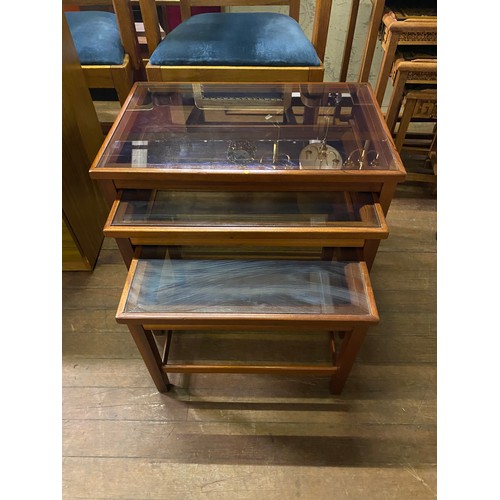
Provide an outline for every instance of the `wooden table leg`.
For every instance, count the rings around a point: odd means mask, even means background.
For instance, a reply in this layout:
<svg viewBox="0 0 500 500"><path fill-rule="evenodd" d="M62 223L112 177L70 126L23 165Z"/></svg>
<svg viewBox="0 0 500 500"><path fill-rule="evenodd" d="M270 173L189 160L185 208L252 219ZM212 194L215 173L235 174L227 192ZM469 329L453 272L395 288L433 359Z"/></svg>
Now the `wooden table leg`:
<svg viewBox="0 0 500 500"><path fill-rule="evenodd" d="M362 344L367 332L367 327L358 327L347 333L342 343L340 351L336 356L336 365L338 368L337 372L332 377L330 383L330 392L337 395L341 393L356 358L358 352Z"/></svg>
<svg viewBox="0 0 500 500"><path fill-rule="evenodd" d="M118 193L113 181L107 180L99 180L98 182L99 188L108 204L110 209L118 197ZM116 242L121 254L127 269L129 268L133 257L134 251L129 239L117 238Z"/></svg>
<svg viewBox="0 0 500 500"><path fill-rule="evenodd" d="M379 202L383 211L385 217L387 217L388 211L395 194L397 187L397 182L385 182L383 185L381 190L379 194Z"/></svg>
<svg viewBox="0 0 500 500"><path fill-rule="evenodd" d="M115 239L123 260L128 270L129 269L134 255L134 249L131 244L129 239L121 238L115 238Z"/></svg>
<svg viewBox="0 0 500 500"><path fill-rule="evenodd" d="M377 251L380 244L380 240L366 240L363 250L364 257L368 270L370 271L372 266L374 262Z"/></svg>
<svg viewBox="0 0 500 500"><path fill-rule="evenodd" d="M164 393L169 391L170 387L170 383L167 375L162 371L162 361L155 341L152 332L144 329L141 325L132 325L127 325L145 364L159 392Z"/></svg>

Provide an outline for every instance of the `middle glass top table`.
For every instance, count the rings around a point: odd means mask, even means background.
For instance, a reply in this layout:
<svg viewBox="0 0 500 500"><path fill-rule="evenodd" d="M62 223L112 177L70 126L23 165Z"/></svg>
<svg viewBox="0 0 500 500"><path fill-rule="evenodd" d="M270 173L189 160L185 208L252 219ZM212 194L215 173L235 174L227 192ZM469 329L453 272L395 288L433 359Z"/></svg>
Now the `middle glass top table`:
<svg viewBox="0 0 500 500"><path fill-rule="evenodd" d="M267 192L165 191L157 190L151 191L125 190L113 211L110 226L209 226L214 225L235 227L246 226L299 226L381 228L386 226L382 215L376 208L373 197L370 193L318 192L313 193L287 192Z"/></svg>

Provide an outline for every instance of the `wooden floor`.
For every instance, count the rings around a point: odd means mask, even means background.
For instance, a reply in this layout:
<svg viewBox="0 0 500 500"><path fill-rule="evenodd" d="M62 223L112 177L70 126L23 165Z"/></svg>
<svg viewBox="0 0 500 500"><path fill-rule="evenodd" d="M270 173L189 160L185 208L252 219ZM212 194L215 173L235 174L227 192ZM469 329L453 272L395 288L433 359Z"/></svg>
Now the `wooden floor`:
<svg viewBox="0 0 500 500"><path fill-rule="evenodd" d="M388 215L390 238L382 243L370 276L382 322L370 330L342 395L330 396L326 377L239 375L198 375L170 377L176 388L167 395L158 394L125 326L116 324L114 317L126 272L115 244L107 239L94 272L63 272L63 499L160 499L177 500L200 499L316 500L329 499L428 499L436 496L436 199L432 186L401 185ZM174 345L178 356L200 355L202 351L211 355L231 358L239 348L266 357L266 353L281 346L280 356L286 357L294 351L306 357L321 356L323 339L290 332L284 347L272 336L263 350L258 337L250 335L246 342L229 333L208 339L195 334L187 336L185 346Z"/></svg>

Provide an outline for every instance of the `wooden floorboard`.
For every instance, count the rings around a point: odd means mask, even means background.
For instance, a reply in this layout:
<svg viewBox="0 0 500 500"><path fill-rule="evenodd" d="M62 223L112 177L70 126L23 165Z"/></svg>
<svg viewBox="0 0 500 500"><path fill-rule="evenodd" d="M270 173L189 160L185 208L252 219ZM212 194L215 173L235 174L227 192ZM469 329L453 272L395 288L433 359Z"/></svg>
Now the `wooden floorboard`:
<svg viewBox="0 0 500 500"><path fill-rule="evenodd" d="M62 424L63 440L63 499L259 499L425 499L436 498L436 202L432 186L402 185L387 216L391 236L382 242L370 276L382 321L370 330L341 396L329 395L327 377L203 374L171 375L175 388L167 395L157 393L125 325L118 325L114 318L126 271L113 240L105 241L94 272L63 272L62 362L63 394ZM257 333L242 340L234 333L215 333L210 340L198 332L174 336L173 355L181 359L201 355L216 359L235 359L242 348L254 358L266 359L268 352L277 351L282 360L295 350L308 359L322 359L325 336L285 332L288 342L278 347L278 335L270 335L265 345Z"/></svg>

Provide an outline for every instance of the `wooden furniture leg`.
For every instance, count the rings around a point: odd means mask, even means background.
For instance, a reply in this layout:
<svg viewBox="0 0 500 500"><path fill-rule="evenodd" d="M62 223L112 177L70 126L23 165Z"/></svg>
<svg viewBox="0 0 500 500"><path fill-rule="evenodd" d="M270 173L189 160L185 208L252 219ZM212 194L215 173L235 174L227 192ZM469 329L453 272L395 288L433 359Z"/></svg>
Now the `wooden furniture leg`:
<svg viewBox="0 0 500 500"><path fill-rule="evenodd" d="M368 269L370 271L372 267L378 248L380 244L380 240L366 240L363 251L364 258Z"/></svg>
<svg viewBox="0 0 500 500"><path fill-rule="evenodd" d="M431 164L434 173L437 177L437 134L436 134L432 142L429 155L429 160Z"/></svg>
<svg viewBox="0 0 500 500"><path fill-rule="evenodd" d="M99 180L98 182L100 190L109 206L108 209L112 206L118 195L117 191L113 182L109 180ZM121 254L127 269L129 268L133 257L134 251L133 247L129 239L121 238L116 238L116 242Z"/></svg>
<svg viewBox="0 0 500 500"><path fill-rule="evenodd" d="M373 4L372 11L369 23L369 28L366 41L365 48L361 64L361 67L358 82L368 82L371 67L375 50L378 34L384 11L385 0L372 0Z"/></svg>
<svg viewBox="0 0 500 500"><path fill-rule="evenodd" d="M417 103L417 99L407 99L401 119L395 141L396 147L399 153L401 152L407 131L412 118Z"/></svg>
<svg viewBox="0 0 500 500"><path fill-rule="evenodd" d="M140 325L127 324L129 330L149 372L159 392L164 393L169 391L171 386L167 375L162 371L162 360L152 333L148 330L146 330Z"/></svg>
<svg viewBox="0 0 500 500"><path fill-rule="evenodd" d="M413 90L407 93L403 111L395 141L396 147L400 153L403 148L405 143L405 139L410 123L414 118L418 118L422 119L431 118L435 115L436 111L437 94L436 90L430 89L424 89L420 91ZM406 179L410 181L436 183L437 166L436 165L437 154L436 149L436 135L433 136L430 146L427 150L421 146L414 146L410 149L423 151L427 156L426 166L432 167L432 173L409 172Z"/></svg>
<svg viewBox="0 0 500 500"><path fill-rule="evenodd" d="M358 352L362 344L367 332L367 327L356 327L351 331L346 333L345 337L341 345L340 353L336 353L335 358L337 369L336 373L331 377L330 386L330 393L337 395L341 394L342 390L354 363Z"/></svg>
<svg viewBox="0 0 500 500"><path fill-rule="evenodd" d="M397 186L396 182L392 183L388 182L383 185L379 197L379 202L383 211L385 217L386 217L392 200L395 194Z"/></svg>
<svg viewBox="0 0 500 500"><path fill-rule="evenodd" d="M388 129L393 136L400 112L406 86L410 84L437 85L437 59L415 59L406 61L397 60L392 67L395 75L391 97L388 106L385 119Z"/></svg>
<svg viewBox="0 0 500 500"><path fill-rule="evenodd" d="M130 268L130 264L131 264L134 253L134 249L131 244L129 239L121 238L116 238L115 240L122 256L124 262L127 268Z"/></svg>
<svg viewBox="0 0 500 500"><path fill-rule="evenodd" d="M110 72L120 104L123 105L133 85L134 81L134 76L132 66L128 64L125 68L119 67L116 68L111 66L110 68Z"/></svg>
<svg viewBox="0 0 500 500"><path fill-rule="evenodd" d="M375 90L376 99L379 105L382 105L392 66L394 61L397 48L399 42L400 34L389 29L387 40L384 49L384 53Z"/></svg>
<svg viewBox="0 0 500 500"><path fill-rule="evenodd" d="M409 91L406 96L403 111L398 130L395 140L395 144L398 152L401 152L410 123L414 118L427 119L432 120L436 115L437 90L433 89L423 89L419 91L415 90ZM424 152L429 154L432 149L430 149Z"/></svg>
<svg viewBox="0 0 500 500"><path fill-rule="evenodd" d="M403 99L404 92L407 79L409 73L405 71L402 72L398 71L393 87L385 118L389 131L393 134Z"/></svg>

